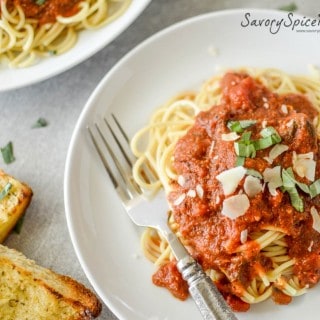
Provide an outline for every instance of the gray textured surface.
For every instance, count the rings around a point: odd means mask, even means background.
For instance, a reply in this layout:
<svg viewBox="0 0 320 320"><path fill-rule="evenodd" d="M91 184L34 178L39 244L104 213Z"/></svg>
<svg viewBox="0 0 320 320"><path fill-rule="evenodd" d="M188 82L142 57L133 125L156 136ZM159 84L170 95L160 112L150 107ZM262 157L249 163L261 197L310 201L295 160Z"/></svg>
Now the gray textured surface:
<svg viewBox="0 0 320 320"><path fill-rule="evenodd" d="M14 144L16 161L9 165L5 165L0 158L0 165L4 170L29 184L33 188L34 198L26 216L21 235L12 234L6 242L8 246L18 249L39 263L62 273L70 275L90 287L89 283L84 274L74 252L67 229L64 207L63 194L63 182L64 168L67 151L72 132L78 117L87 99L95 87L108 70L125 54L142 41L156 32L176 22L192 16L211 11L233 8L276 8L292 1L288 0L275 1L271 0L260 1L232 0L221 1L217 0L154 0L142 14L127 30L108 46L87 61L60 75L32 86L5 93L0 93L0 126L1 130L0 145L2 146L11 140ZM320 6L317 1L309 0L301 1L296 0L300 13L315 16L320 12ZM31 129L32 124L40 117L44 117L50 122L48 127L37 129ZM105 305L100 319L110 320L115 318Z"/></svg>

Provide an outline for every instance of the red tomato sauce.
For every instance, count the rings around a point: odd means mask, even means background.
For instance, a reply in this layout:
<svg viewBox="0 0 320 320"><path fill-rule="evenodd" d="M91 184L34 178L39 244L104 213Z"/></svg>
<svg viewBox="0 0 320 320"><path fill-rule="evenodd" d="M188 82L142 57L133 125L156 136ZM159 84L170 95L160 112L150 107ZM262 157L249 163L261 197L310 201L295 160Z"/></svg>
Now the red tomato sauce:
<svg viewBox="0 0 320 320"><path fill-rule="evenodd" d="M56 21L56 17L59 16L69 17L77 13L79 9L78 5L81 0L46 0L41 4L37 4L37 1L33 0L7 0L7 7L10 12L14 7L19 6L21 7L26 17L39 20L39 23L42 24Z"/></svg>
<svg viewBox="0 0 320 320"><path fill-rule="evenodd" d="M265 123L276 129L282 139L281 144L287 145L289 149L274 160L272 164L264 159L269 153L271 148L257 151L256 157L245 159L244 167L258 171L262 174L265 169L280 165L283 168L292 167L293 152L300 154L313 152L316 163L315 180L320 178L319 150L316 132L313 122L318 113L306 97L297 94L277 95L252 78L244 74L228 73L220 80L223 96L221 104L201 113L196 117L194 125L178 142L175 148L173 164L177 174L184 176L185 184L182 186L172 181L172 191L167 198L172 205L174 218L184 239L188 242L191 254L206 269L213 269L221 271L228 276L221 279L217 286L235 311L246 311L250 306L241 300L242 288L247 288L259 269L266 272L272 268L271 260L259 252L259 246L249 239L246 243L247 251L240 253L236 251L242 244L240 238L241 230L247 230L249 235L254 232L262 230L267 226L273 226L286 234L289 256L296 260L293 271L303 285L311 286L318 282L320 277L320 235L312 226L313 221L309 210L313 205L320 213L320 200L318 196L313 198L299 191L304 203L304 212L299 212L292 206L288 193L277 190L277 196L271 195L267 188L250 199L250 206L244 215L232 220L221 213L223 201L226 197L220 183L216 178L219 173L235 167L237 155L234 150L234 141L225 141L221 139L221 134L230 132L227 123L231 120L255 120L256 124L249 128L252 139L257 139ZM172 282L184 282L181 278L170 275L172 268L161 268L154 277L156 284L164 285L168 288L181 288L181 296L186 295L187 287ZM201 185L204 192L203 197L185 197L184 201L178 205L174 205L175 199L191 190L195 190L197 185ZM274 291L273 298L276 302L287 305L292 299L279 291ZM243 192L243 178L234 194ZM308 180L295 175L296 180L309 184ZM280 109L285 103L287 112ZM213 155L210 147L215 142ZM180 296L175 289L174 296ZM161 279L172 279L168 281L161 281Z"/></svg>

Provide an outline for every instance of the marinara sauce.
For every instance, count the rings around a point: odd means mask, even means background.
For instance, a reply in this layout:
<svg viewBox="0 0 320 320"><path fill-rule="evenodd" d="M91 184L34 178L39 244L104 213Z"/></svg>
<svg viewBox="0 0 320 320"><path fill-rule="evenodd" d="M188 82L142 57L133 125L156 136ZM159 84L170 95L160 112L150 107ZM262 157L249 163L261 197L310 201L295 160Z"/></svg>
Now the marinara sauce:
<svg viewBox="0 0 320 320"><path fill-rule="evenodd" d="M234 147L234 142L221 139L222 134L230 133L227 123L231 120L256 120L255 124L249 128L252 139L257 139L262 129L267 125L277 130L288 150L275 158L271 165L267 160L271 147L257 152L255 157L245 159L244 167L255 170L262 174L265 169L277 166L284 168L292 167L293 153L304 154L311 152L316 163L315 180L320 178L319 150L316 132L313 122L318 113L305 96L296 94L279 95L272 92L248 75L240 73L228 73L221 79L222 99L221 104L199 114L196 118L193 127L180 139L175 147L173 165L178 175L183 175L185 182L183 186L174 181L168 199L172 206L174 218L179 226L179 231L188 244L188 248L191 254L206 269L216 269L224 275L216 284L227 301L235 311L246 311L250 306L240 299L243 289L248 287L259 269L266 273L273 268L271 259L261 254L259 246L248 238L246 251L236 251L241 245L241 231L246 230L251 234L272 227L286 234L285 239L288 245L288 255L296 261L293 271L302 285L312 286L318 282L320 277L320 234L312 227L313 221L310 211L313 206L320 212L319 196L312 198L299 190L299 195L304 201L304 212L298 212L292 205L289 195L278 188L276 195L271 195L267 187L250 199L249 209L242 216L232 219L221 213L223 202L226 198L221 183L215 178L219 173L235 167L237 157ZM182 299L187 297L187 287L183 285L184 281L172 266L163 265L153 276L153 283L174 290L174 295ZM175 199L191 190L195 190L199 184L203 190L203 197L186 197L183 202L175 206ZM285 304L290 302L291 298L275 287L272 298L278 303ZM239 184L234 194L243 193L243 179ZM296 180L311 185L309 181L296 175Z"/></svg>
<svg viewBox="0 0 320 320"><path fill-rule="evenodd" d="M46 0L42 1L28 0L6 0L8 10L11 11L15 7L20 6L22 9L26 17L39 20L39 24L50 23L55 22L57 16L61 16L68 17L73 15L77 13L79 9L78 5L81 0Z"/></svg>

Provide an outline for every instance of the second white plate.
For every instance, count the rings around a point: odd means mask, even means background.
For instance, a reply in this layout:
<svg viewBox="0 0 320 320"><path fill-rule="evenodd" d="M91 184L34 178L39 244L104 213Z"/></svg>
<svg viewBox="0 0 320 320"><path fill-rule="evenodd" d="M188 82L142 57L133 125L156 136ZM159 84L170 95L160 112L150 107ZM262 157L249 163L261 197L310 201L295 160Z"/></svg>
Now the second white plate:
<svg viewBox="0 0 320 320"><path fill-rule="evenodd" d="M132 0L131 5L125 13L113 22L96 30L84 30L79 33L78 41L74 47L62 55L42 59L36 64L26 68L11 69L5 65L0 65L0 92L14 89L33 84L52 77L69 69L90 57L112 41L134 21L150 2L152 0Z"/></svg>

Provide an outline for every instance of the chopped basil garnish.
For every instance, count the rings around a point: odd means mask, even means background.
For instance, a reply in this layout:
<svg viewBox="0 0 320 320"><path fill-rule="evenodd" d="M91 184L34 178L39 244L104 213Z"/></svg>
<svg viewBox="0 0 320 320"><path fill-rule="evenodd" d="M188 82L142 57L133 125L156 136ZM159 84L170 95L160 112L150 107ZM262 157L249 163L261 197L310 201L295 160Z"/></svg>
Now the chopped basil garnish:
<svg viewBox="0 0 320 320"><path fill-rule="evenodd" d="M233 145L235 146L235 151L238 156L247 158L249 157L254 158L256 155L256 150L253 144L248 144L244 141L237 142Z"/></svg>
<svg viewBox="0 0 320 320"><path fill-rule="evenodd" d="M285 188L285 191L287 191L289 195L291 203L291 204L297 211L302 212L304 211L304 205L303 201L299 195L299 194L296 188L294 187L290 187L292 188Z"/></svg>
<svg viewBox="0 0 320 320"><path fill-rule="evenodd" d="M283 140L275 128L270 126L262 129L260 132L261 138L256 140L251 140L251 131L243 131L257 122L253 120L242 120L238 121L228 121L227 126L232 132L243 133L240 139L234 142L235 152L237 156L235 166L243 166L246 158L256 158L256 151L265 149L277 144ZM283 168L281 172L281 177L282 183L281 190L289 195L291 204L297 211L302 212L304 211L304 205L303 198L299 196L298 188L312 198L320 194L320 179L317 180L310 185L297 181L294 176L293 169L290 167L286 169ZM247 169L247 174L262 179L262 175L257 171L253 169Z"/></svg>
<svg viewBox="0 0 320 320"><path fill-rule="evenodd" d="M297 10L298 9L297 5L293 2L294 3L291 3L287 5L282 6L278 8L279 10L293 12Z"/></svg>
<svg viewBox="0 0 320 320"><path fill-rule="evenodd" d="M236 161L235 167L236 166L243 166L245 163L245 157L237 156Z"/></svg>
<svg viewBox="0 0 320 320"><path fill-rule="evenodd" d="M262 138L257 140L253 142L254 145L256 150L260 150L265 149L271 146L281 142L281 138L277 131L272 127L267 127L263 129L262 129L260 133L262 137Z"/></svg>
<svg viewBox="0 0 320 320"><path fill-rule="evenodd" d="M0 149L3 159L6 164L8 164L12 163L15 159L13 152L13 146L12 142L9 142L7 145Z"/></svg>
<svg viewBox="0 0 320 320"><path fill-rule="evenodd" d="M263 129L260 133L262 138L255 140L250 140L251 132L244 132L240 140L234 143L235 151L238 157L242 157L249 158L247 157L254 158L256 155L256 151L260 150L265 149L278 143L281 142L281 138L277 131L272 127L268 127Z"/></svg>
<svg viewBox="0 0 320 320"><path fill-rule="evenodd" d="M35 0L35 3L40 6L41 5L42 5L47 1L45 0Z"/></svg>
<svg viewBox="0 0 320 320"><path fill-rule="evenodd" d="M241 141L245 141L250 142L251 132L249 131L244 133L243 133L241 137Z"/></svg>
<svg viewBox="0 0 320 320"><path fill-rule="evenodd" d="M276 130L273 127L269 126L270 127L263 128L260 132L261 136L264 137L268 137L273 135L278 134Z"/></svg>
<svg viewBox="0 0 320 320"><path fill-rule="evenodd" d="M313 198L318 195L320 194L320 179L319 179L315 181L309 186L309 189L311 198Z"/></svg>
<svg viewBox="0 0 320 320"><path fill-rule="evenodd" d="M296 184L304 193L310 194L310 192L309 188L306 184L299 182L296 179L295 181L294 174L292 168L287 168L289 169L283 169L282 172L283 186L286 187L290 188L291 187L295 187Z"/></svg>
<svg viewBox="0 0 320 320"><path fill-rule="evenodd" d="M230 120L229 122L228 120L227 127L233 132L242 133L244 130L245 129L255 124L257 122L254 120L244 120L234 121Z"/></svg>
<svg viewBox="0 0 320 320"><path fill-rule="evenodd" d="M46 119L40 117L34 124L32 127L33 128L37 128L44 127L48 125L48 123Z"/></svg>
<svg viewBox="0 0 320 320"><path fill-rule="evenodd" d="M12 186L13 185L9 182L8 182L1 191L0 194L0 200L1 200L7 196Z"/></svg>
<svg viewBox="0 0 320 320"><path fill-rule="evenodd" d="M260 179L262 179L263 178L259 171L252 169L247 169L247 175L248 175L259 178Z"/></svg>

